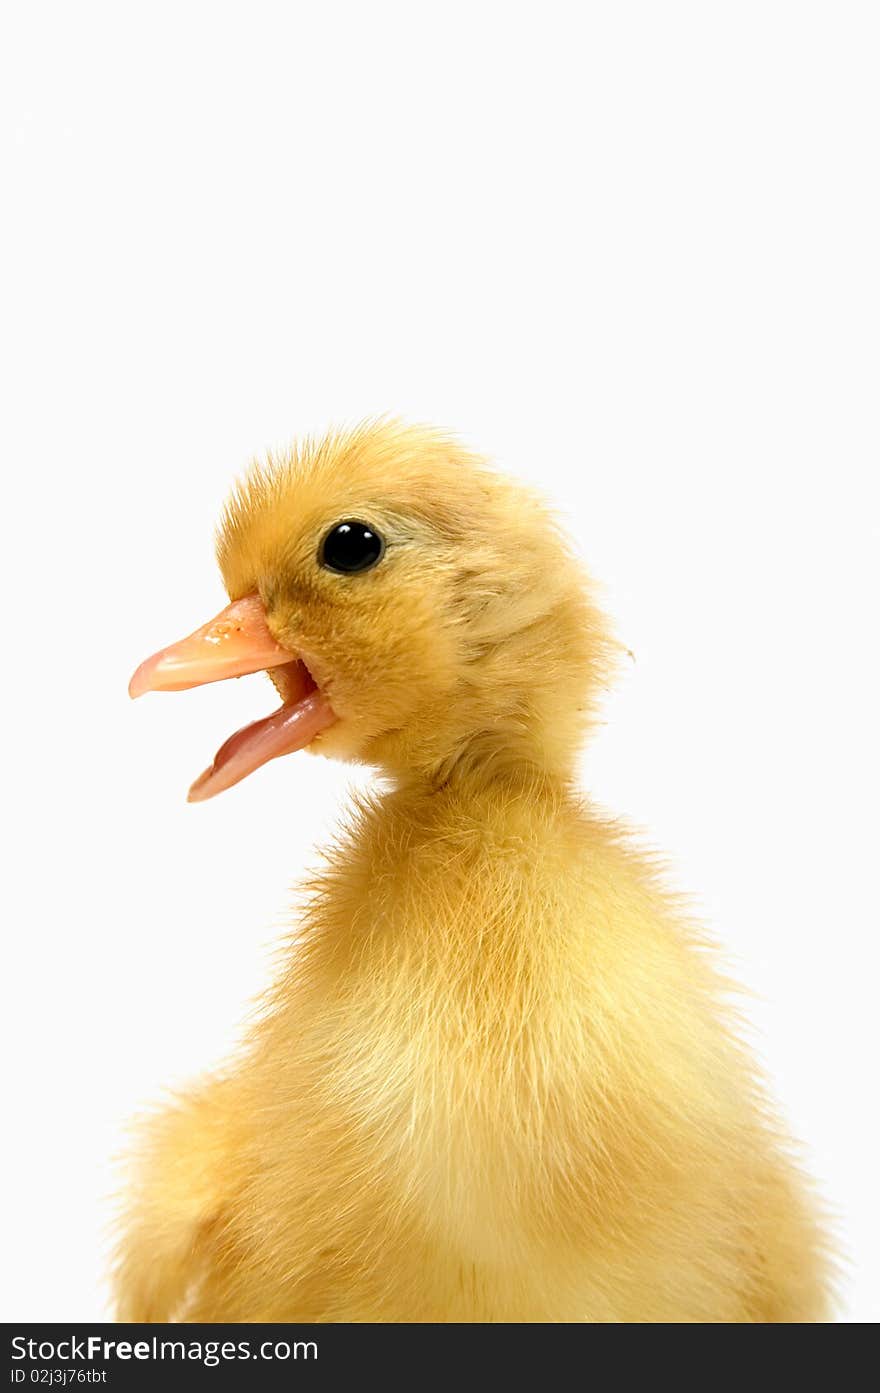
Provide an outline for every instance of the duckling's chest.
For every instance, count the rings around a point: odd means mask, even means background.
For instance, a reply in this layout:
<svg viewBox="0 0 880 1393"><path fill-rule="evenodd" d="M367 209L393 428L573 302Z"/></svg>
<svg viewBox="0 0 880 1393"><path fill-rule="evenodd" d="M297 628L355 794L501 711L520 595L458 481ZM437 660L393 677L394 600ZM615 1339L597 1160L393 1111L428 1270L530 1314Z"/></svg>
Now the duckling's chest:
<svg viewBox="0 0 880 1393"><path fill-rule="evenodd" d="M538 894L527 865L452 849L452 862L433 855L373 882L366 899L344 906L338 897L328 903L337 939L327 938L328 953L308 981L320 1045L310 1052L322 1061L320 1085L327 1106L343 1119L357 1153L448 1236L477 1258L497 1260L530 1226L550 1174L570 1164L575 1148L578 1059L583 1055L582 1023L560 983L571 983L570 934L563 931L564 906L544 888ZM338 933L342 913L349 912L348 934L342 948Z"/></svg>

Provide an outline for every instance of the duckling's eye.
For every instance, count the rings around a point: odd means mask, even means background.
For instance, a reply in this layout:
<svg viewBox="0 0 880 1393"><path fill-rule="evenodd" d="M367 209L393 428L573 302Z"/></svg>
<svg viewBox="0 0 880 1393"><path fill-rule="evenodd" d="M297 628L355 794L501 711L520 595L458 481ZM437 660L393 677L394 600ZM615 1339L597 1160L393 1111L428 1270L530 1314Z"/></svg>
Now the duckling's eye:
<svg viewBox="0 0 880 1393"><path fill-rule="evenodd" d="M320 565L333 571L348 574L366 571L379 561L384 551L384 541L376 531L363 522L351 520L342 522L333 527L323 540L319 554Z"/></svg>

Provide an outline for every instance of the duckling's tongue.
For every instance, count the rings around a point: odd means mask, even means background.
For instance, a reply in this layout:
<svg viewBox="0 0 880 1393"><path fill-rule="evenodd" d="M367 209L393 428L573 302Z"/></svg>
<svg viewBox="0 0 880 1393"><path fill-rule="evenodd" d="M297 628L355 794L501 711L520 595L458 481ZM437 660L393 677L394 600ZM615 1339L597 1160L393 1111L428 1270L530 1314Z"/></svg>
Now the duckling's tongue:
<svg viewBox="0 0 880 1393"><path fill-rule="evenodd" d="M269 631L262 602L256 594L231 603L223 612L191 635L153 655L135 671L129 690L133 698L153 689L178 691L230 677L268 669L283 701L282 707L270 716L242 728L221 746L212 764L190 788L189 801L204 801L227 789L273 758L301 749L337 718L304 664L278 643Z"/></svg>
<svg viewBox="0 0 880 1393"><path fill-rule="evenodd" d="M284 704L272 715L245 726L229 738L219 749L211 766L202 773L189 789L188 802L198 802L206 800L234 785L260 766L277 757L303 748L322 730L335 720L335 714L326 699L312 684L312 690L299 701Z"/></svg>

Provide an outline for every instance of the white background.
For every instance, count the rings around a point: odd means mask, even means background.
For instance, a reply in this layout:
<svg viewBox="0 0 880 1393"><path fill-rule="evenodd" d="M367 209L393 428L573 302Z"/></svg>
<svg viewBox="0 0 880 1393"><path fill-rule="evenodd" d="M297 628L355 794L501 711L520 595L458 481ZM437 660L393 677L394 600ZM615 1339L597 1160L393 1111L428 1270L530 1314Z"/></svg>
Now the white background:
<svg viewBox="0 0 880 1393"><path fill-rule="evenodd" d="M184 790L228 732L272 705L263 678L129 705L125 684L137 660L212 615L224 602L212 555L212 528L229 485L251 456L301 433L386 410L452 427L511 471L541 482L569 522L634 659L606 706L606 723L584 758L584 781L603 802L649 829L756 995L752 1013L774 1086L838 1219L846 1254L843 1318L867 1322L880 1316L877 1119L878 453L878 8L859 3L560 3L47 5L6 3L2 31L2 409L4 1057L11 1098L3 1110L4 1319L91 1320L107 1310L103 1232L125 1118L225 1053L268 967L293 882L344 803L352 771L302 756L272 765L210 805L187 807Z"/></svg>

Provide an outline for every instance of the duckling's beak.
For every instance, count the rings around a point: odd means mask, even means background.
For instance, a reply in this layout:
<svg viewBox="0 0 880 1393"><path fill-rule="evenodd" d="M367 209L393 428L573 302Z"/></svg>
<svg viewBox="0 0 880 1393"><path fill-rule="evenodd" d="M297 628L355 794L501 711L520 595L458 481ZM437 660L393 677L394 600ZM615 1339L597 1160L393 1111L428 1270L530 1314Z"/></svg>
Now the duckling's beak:
<svg viewBox="0 0 880 1393"><path fill-rule="evenodd" d="M134 698L148 691L179 691L232 677L268 670L285 701L278 711L239 730L220 748L212 764L189 789L189 801L203 801L227 789L273 758L302 748L337 718L329 703L317 687L304 663L276 641L268 627L264 608L259 596L251 595L232 603L212 620L182 640L157 652L138 667L129 684L129 695Z"/></svg>

